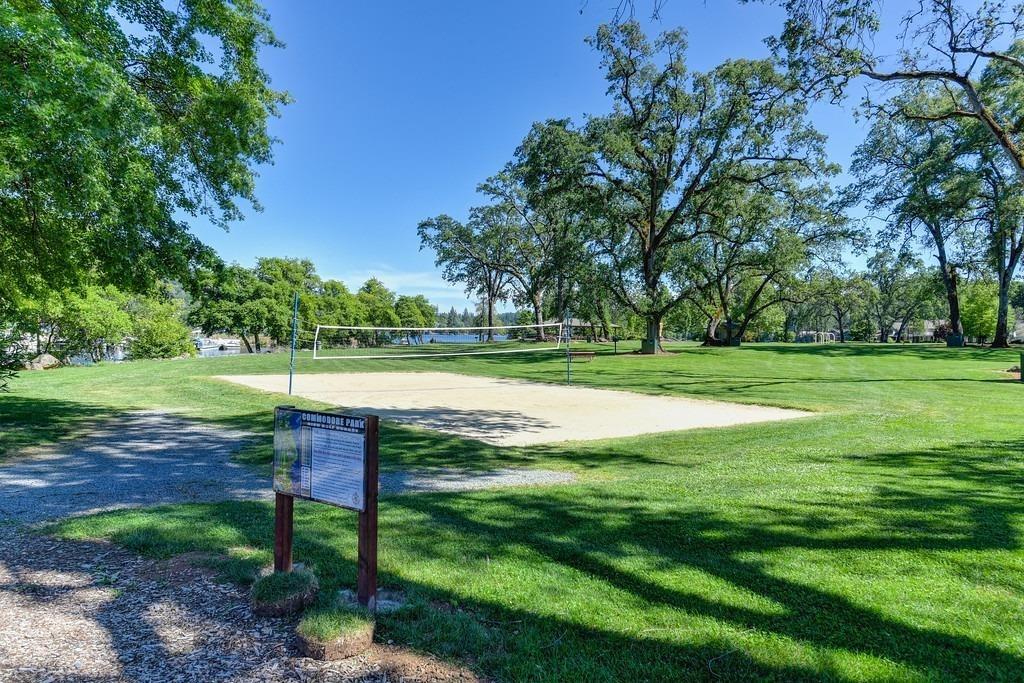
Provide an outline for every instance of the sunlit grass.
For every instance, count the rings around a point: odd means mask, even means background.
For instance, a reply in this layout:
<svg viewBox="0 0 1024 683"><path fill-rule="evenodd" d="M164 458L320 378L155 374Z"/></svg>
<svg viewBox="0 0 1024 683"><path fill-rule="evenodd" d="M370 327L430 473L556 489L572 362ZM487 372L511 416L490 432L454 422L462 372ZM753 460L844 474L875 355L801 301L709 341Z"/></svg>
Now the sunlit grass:
<svg viewBox="0 0 1024 683"><path fill-rule="evenodd" d="M834 679L839 680L1019 680L1024 667L1024 432L1021 414L1024 387L1004 371L1019 361L1017 351L950 350L937 346L754 345L737 349L702 349L688 344L665 356L612 355L609 344L593 362L573 365L573 381L586 385L805 408L820 414L805 420L506 450L419 430L387 425L382 435L383 468L392 470L421 465L536 466L577 471L578 483L558 487L385 497L381 503L380 538L381 584L406 590L410 607L378 619L378 638L409 644L504 680ZM0 401L1 443L12 458L23 445L59 439L130 408L171 407L199 419L270 434L270 408L286 399L210 379L213 375L287 372L287 357L266 355L106 366L22 375ZM62 524L60 534L75 538L105 538L157 557L195 550L217 554L236 579L251 576L254 563L270 561L273 509L263 503L222 503L115 512ZM301 501L296 506L295 557L315 570L325 595L355 584L355 515L346 511ZM520 356L360 362L299 360L299 371L446 371L564 382L564 357ZM242 454L249 462L266 462L267 445Z"/></svg>

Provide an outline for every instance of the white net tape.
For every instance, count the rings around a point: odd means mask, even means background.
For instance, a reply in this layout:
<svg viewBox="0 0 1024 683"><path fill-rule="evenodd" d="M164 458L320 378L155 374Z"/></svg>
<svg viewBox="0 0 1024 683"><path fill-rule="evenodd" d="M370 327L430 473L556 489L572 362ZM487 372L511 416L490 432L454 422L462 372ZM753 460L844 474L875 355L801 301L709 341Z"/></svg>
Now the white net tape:
<svg viewBox="0 0 1024 683"><path fill-rule="evenodd" d="M457 327L401 328L317 325L313 343L313 356L315 360L338 359L407 358L464 355L477 355L549 351L563 348L562 322L539 325L523 325L484 327Z"/></svg>

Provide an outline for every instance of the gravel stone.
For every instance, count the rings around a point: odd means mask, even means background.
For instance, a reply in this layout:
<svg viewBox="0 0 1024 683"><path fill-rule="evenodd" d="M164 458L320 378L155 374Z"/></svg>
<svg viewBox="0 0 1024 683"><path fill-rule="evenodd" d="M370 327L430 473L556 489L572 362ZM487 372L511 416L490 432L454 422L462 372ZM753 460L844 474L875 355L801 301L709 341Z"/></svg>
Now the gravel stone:
<svg viewBox="0 0 1024 683"><path fill-rule="evenodd" d="M270 481L243 465L229 461L231 455L252 438L252 434L208 425L167 412L140 411L128 413L98 425L85 437L53 446L34 454L21 455L11 464L0 466L0 518L7 517L19 522L35 522L120 508L150 506L168 503L271 498Z"/></svg>
<svg viewBox="0 0 1024 683"><path fill-rule="evenodd" d="M251 612L245 589L215 581L210 572L175 561L149 560L103 542L64 541L34 533L19 524L0 525L0 612L5 618L0 634L0 681L14 683L106 681L143 683L173 681L198 682L356 681L360 682L478 680L471 672L404 649L377 645L357 657L331 663L301 657L295 633L296 619L259 618Z"/></svg>

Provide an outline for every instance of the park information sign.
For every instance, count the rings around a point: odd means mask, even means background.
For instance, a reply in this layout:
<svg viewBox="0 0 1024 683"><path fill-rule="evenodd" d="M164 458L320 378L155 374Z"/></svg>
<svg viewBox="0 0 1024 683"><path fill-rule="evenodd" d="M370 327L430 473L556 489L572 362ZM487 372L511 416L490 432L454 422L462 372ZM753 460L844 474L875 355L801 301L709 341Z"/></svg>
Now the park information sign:
<svg viewBox="0 0 1024 683"><path fill-rule="evenodd" d="M277 407L275 417L274 462L274 491L280 493L361 511L365 509L365 473L367 446L366 433L366 418Z"/></svg>
<svg viewBox="0 0 1024 683"><path fill-rule="evenodd" d="M373 610L376 593L378 460L378 416L353 416L334 413L300 410L286 405L275 409L273 486L275 493L275 571L288 572L292 567L293 499L299 498L325 503L358 511L358 574L357 595L360 603Z"/></svg>

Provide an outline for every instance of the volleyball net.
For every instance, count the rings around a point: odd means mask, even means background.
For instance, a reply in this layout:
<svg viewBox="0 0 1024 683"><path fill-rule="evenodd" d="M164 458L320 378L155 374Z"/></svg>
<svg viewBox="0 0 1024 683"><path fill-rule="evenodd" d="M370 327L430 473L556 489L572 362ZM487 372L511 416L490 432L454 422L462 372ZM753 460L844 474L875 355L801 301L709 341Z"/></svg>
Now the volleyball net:
<svg viewBox="0 0 1024 683"><path fill-rule="evenodd" d="M551 351L564 348L563 323L547 323L539 325L519 325L480 327L428 327L421 328L317 325L312 342L313 360L391 358L416 358L444 356L502 354Z"/></svg>

